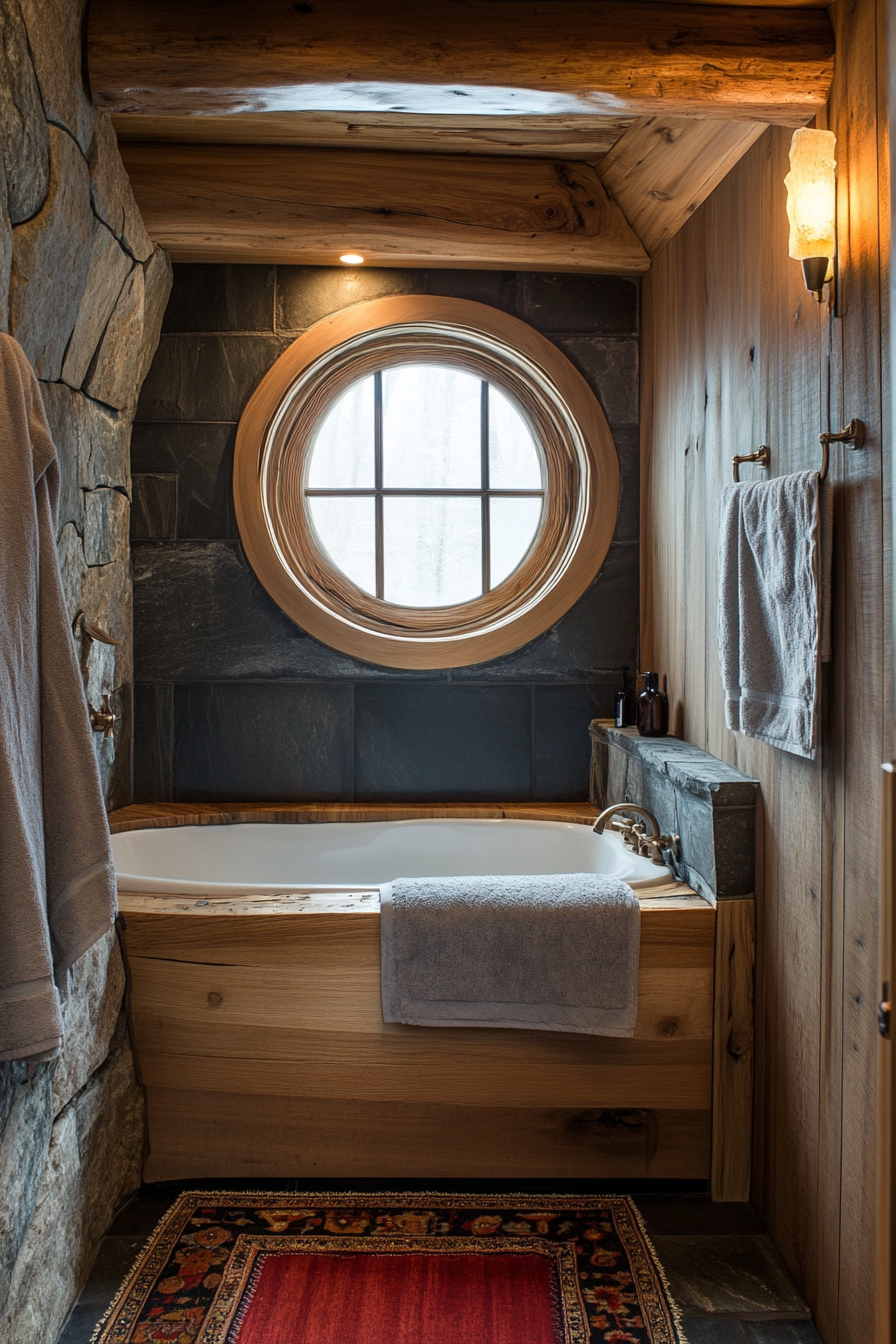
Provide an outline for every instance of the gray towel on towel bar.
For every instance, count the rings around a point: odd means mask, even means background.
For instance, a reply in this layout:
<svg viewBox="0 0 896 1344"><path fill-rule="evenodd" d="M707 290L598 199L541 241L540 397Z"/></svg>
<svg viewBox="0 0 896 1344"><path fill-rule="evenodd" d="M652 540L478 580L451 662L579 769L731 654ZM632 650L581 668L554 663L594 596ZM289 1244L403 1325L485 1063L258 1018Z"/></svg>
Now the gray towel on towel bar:
<svg viewBox="0 0 896 1344"><path fill-rule="evenodd" d="M37 382L23 351L10 336L0 333L0 724L0 1060L50 1057L60 1046L64 1027L56 984L64 981L66 970L110 928L115 915L115 885L108 830L82 686L58 571L55 541L60 473Z"/></svg>
<svg viewBox="0 0 896 1344"><path fill-rule="evenodd" d="M719 650L727 727L786 751L814 760L816 752L818 713L819 662L830 658L830 592L832 497L816 472L803 472L769 480L726 486L722 493L719 544Z"/></svg>
<svg viewBox="0 0 896 1344"><path fill-rule="evenodd" d="M399 879L381 888L381 962L384 1021L428 1026L521 1028L612 1036L633 1036L636 1022L640 941L640 906L632 889L621 880L602 875L582 873L532 876L487 876Z"/></svg>

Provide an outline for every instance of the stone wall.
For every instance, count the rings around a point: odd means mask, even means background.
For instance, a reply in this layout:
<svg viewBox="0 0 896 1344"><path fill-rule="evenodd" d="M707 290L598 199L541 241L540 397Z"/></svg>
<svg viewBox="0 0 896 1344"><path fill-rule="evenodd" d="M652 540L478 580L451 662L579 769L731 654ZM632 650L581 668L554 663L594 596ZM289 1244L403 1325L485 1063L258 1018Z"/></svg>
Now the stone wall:
<svg viewBox="0 0 896 1344"><path fill-rule="evenodd" d="M107 692L120 719L113 739L94 739L109 806L129 801L132 676L130 555L128 547L130 427L141 385L154 353L171 282L169 258L149 239L133 200L110 122L93 110L82 74L84 7L80 0L0 0L0 325L20 341L39 378L63 473L59 558L70 616L81 611L119 643L91 645L88 663L90 700L96 705ZM139 1182L143 1143L143 1106L122 1016L124 971L112 932L77 964L65 1009L66 1039L60 1060L38 1065L0 1064L0 1341L4 1344L53 1344L115 1207Z"/></svg>
<svg viewBox="0 0 896 1344"><path fill-rule="evenodd" d="M200 800L466 801L583 800L588 797L590 719L610 713L624 664L635 665L638 633L638 284L625 277L453 270L178 264L159 349L144 386L134 427L132 465L134 473L135 793L137 801ZM476 666L415 672L377 667L326 648L282 613L246 563L236 528L231 482L236 424L252 391L284 349L313 323L353 304L394 294L431 294L475 300L518 316L549 338L581 372L604 408L618 452L622 491L616 528L605 562L589 588L553 628L517 651Z"/></svg>

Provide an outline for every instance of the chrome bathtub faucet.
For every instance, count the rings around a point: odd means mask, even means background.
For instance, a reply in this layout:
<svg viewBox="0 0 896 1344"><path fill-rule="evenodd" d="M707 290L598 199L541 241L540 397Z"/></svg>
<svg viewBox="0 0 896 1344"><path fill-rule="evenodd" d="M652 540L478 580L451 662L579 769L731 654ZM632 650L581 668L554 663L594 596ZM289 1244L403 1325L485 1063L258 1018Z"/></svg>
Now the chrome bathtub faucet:
<svg viewBox="0 0 896 1344"><path fill-rule="evenodd" d="M606 808L597 817L592 829L596 834L602 834L607 826L621 835L625 847L638 855L649 859L658 866L668 866L677 877L680 836L662 834L657 819L648 809L634 803L619 803ZM644 821L635 821L619 814L637 814L651 825L651 834L647 834Z"/></svg>

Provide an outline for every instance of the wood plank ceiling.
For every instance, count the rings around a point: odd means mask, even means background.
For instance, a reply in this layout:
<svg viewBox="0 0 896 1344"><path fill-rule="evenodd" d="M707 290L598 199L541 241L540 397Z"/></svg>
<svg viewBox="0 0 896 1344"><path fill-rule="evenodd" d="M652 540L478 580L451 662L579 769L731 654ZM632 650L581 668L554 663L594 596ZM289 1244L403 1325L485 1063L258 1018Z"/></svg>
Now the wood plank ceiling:
<svg viewBox="0 0 896 1344"><path fill-rule="evenodd" d="M833 74L833 37L826 11L798 0L776 5L572 0L393 0L381 7L362 1L221 0L212 7L200 0L92 0L89 32L90 77L96 105L111 112L137 198L151 234L178 260L335 264L344 250L358 251L374 266L420 265L638 273L668 241L769 124L804 125L824 106Z"/></svg>

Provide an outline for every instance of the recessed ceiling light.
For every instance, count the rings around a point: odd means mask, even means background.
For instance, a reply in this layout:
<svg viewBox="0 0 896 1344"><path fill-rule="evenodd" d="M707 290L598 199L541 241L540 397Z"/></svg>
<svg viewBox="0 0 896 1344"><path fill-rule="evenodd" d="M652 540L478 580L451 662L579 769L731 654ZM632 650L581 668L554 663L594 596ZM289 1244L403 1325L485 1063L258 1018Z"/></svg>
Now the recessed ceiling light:
<svg viewBox="0 0 896 1344"><path fill-rule="evenodd" d="M340 261L347 265L360 265L364 263L364 258L362 255L355 253L347 253L340 256Z"/></svg>

